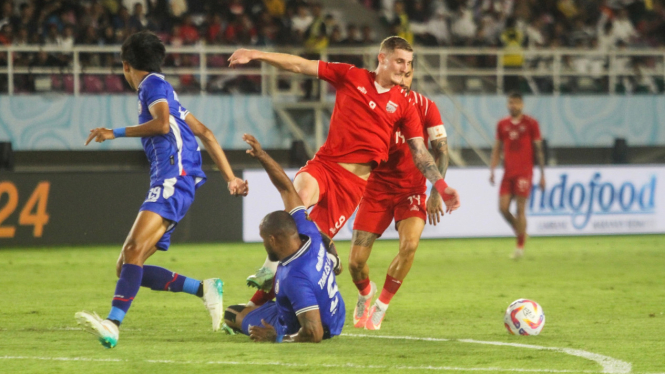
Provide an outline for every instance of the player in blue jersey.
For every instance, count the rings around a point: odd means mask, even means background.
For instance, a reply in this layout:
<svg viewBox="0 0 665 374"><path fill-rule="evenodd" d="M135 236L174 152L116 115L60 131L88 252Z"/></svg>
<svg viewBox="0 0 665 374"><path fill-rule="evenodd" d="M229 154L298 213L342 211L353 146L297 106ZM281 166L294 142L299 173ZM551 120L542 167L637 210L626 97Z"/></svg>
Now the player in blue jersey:
<svg viewBox="0 0 665 374"><path fill-rule="evenodd" d="M78 322L89 332L95 335L105 347L112 348L117 344L120 325L141 285L159 291L184 292L200 297L210 313L214 332L220 328L223 313L222 296L222 281L216 278L200 281L157 266L143 264L157 250L167 251L169 247L171 234L180 220L184 217L194 198L195 192L207 179L201 168L202 161L199 147L195 137L199 138L226 180L230 194L244 196L248 191L247 183L235 177L223 151L211 131L181 105L172 87L159 72L165 55L165 47L156 35L149 32L139 32L129 37L122 46L123 73L129 85L138 92L139 126L112 129L98 128L92 129L85 145L92 141L101 142L122 137L140 137L147 157L151 166L150 189L122 249L117 265L118 279L110 313L104 321L94 313L78 312L75 316Z"/></svg>
<svg viewBox="0 0 665 374"><path fill-rule="evenodd" d="M275 211L265 216L259 227L266 251L270 260L279 262L274 281L276 301L270 301L259 307L238 305L230 306L225 313L225 323L232 329L242 331L255 341L282 342L316 342L341 334L345 318L345 306L337 285L334 272L334 260L328 255L317 226L308 218L307 211L292 182L277 163L262 149L260 144L253 136L245 134L243 138L251 147L247 152L261 162L272 182L279 191L285 206L285 211Z"/></svg>

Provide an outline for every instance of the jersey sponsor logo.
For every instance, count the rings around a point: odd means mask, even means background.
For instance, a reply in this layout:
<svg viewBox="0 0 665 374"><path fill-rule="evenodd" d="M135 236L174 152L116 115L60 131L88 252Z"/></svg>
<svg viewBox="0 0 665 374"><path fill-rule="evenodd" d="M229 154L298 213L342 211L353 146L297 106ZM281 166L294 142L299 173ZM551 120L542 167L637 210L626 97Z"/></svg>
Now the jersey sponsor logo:
<svg viewBox="0 0 665 374"><path fill-rule="evenodd" d="M141 115L142 113L142 106L141 101L138 101L138 114Z"/></svg>
<svg viewBox="0 0 665 374"><path fill-rule="evenodd" d="M156 202L159 198L161 192L161 188L162 187L158 186L151 189L150 189L146 202Z"/></svg>
<svg viewBox="0 0 665 374"><path fill-rule="evenodd" d="M590 223L593 229L603 229L605 223L612 224L609 218L625 216L636 217L627 222L618 221L620 229L634 223L636 229L650 223L644 220L640 221L640 216L653 215L657 214L657 176L653 175L640 178L636 177L629 178L625 181L619 181L613 178L603 178L603 173L597 171L587 180L576 178L565 172L559 175L559 180L552 184L548 184L543 194L538 185L532 186L532 196L526 214L530 216L552 216L556 217L569 216L574 229L581 230L586 228ZM609 217L604 221L592 220L592 217Z"/></svg>
<svg viewBox="0 0 665 374"><path fill-rule="evenodd" d="M367 91L365 87L359 86L358 85L357 89L364 94L367 94Z"/></svg>
<svg viewBox="0 0 665 374"><path fill-rule="evenodd" d="M346 217L345 216L341 216L337 222L335 222L335 226L334 228L330 228L332 235L333 236L341 229L346 221Z"/></svg>
<svg viewBox="0 0 665 374"><path fill-rule="evenodd" d="M386 109L387 112L391 113L395 113L397 109L398 105L394 103L391 101L390 100L387 104Z"/></svg>
<svg viewBox="0 0 665 374"><path fill-rule="evenodd" d="M376 108L376 103L374 101L370 101L369 104L369 105L372 110Z"/></svg>

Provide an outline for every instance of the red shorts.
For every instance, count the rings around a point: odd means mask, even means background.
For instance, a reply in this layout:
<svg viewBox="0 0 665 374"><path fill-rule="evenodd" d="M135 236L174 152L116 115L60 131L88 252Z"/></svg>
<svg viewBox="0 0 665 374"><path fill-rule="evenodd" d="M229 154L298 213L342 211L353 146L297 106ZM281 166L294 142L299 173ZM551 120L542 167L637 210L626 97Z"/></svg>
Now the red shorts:
<svg viewBox="0 0 665 374"><path fill-rule="evenodd" d="M335 236L353 214L361 199L367 182L334 162L321 160L315 157L299 170L298 174L306 172L317 180L319 189L319 200L310 213L310 217L318 226L321 231L328 234L331 238Z"/></svg>
<svg viewBox="0 0 665 374"><path fill-rule="evenodd" d="M413 192L403 193L378 193L374 191L368 191L361 200L354 224L354 230L358 230L373 233L381 236L388 227L394 218L396 223L407 218L416 217L426 220L426 204L427 196L425 193L415 194Z"/></svg>
<svg viewBox="0 0 665 374"><path fill-rule="evenodd" d="M502 181L500 187L500 195L512 195L524 197L529 197L532 187L532 175L519 175L506 178L505 175Z"/></svg>

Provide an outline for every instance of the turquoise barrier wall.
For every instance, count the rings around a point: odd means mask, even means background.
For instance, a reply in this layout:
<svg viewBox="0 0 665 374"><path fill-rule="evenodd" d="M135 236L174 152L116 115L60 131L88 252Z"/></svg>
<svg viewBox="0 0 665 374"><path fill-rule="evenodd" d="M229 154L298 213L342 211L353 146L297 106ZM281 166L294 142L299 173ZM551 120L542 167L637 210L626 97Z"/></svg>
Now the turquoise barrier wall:
<svg viewBox="0 0 665 374"><path fill-rule="evenodd" d="M105 127L110 128L136 125L138 118L138 108L136 95L122 95L82 96L0 96L0 140L10 140L15 150L57 150L142 149L139 139L122 139L84 146L89 130L96 127ZM240 137L246 132L253 134L268 148L281 148L289 145L281 143L285 138L277 128L270 97L256 96L193 96L181 95L180 99L182 104L213 131L223 148L244 148L245 144Z"/></svg>
<svg viewBox="0 0 665 374"><path fill-rule="evenodd" d="M625 137L630 145L665 145L665 96L535 96L525 98L525 112L539 119L543 134L552 146L611 146L615 137ZM10 140L16 150L81 150L90 129L96 127L118 127L135 125L137 120L137 98L131 95L74 97L55 96L0 96L0 140ZM223 148L246 148L240 137L244 132L253 133L268 148L287 148L290 143L290 136L277 127L271 98L259 96L184 96L180 97L183 105L213 130ZM467 112L482 128L482 132L490 139L494 138L496 122L507 114L505 96L457 96ZM470 143L480 146L489 146L484 137L470 126L470 121L455 110L451 101L443 95L433 98L438 105L446 122L451 144L466 146L466 142L449 126L453 122L460 122L463 133ZM136 139L122 139L93 146L87 149L140 149L140 142Z"/></svg>
<svg viewBox="0 0 665 374"><path fill-rule="evenodd" d="M626 138L629 145L640 145L644 146L665 145L665 95L625 96L563 96L525 96L525 113L532 115L539 121L542 133L551 146L568 147L582 146L593 147L610 147L617 137ZM494 140L496 124L499 119L508 115L505 96L458 96L457 98L471 118L481 125L485 134ZM471 128L470 121L455 110L451 100L443 96L438 96L433 98L439 107L446 123L451 123L451 118L459 121L465 134L472 144L485 146L486 142L480 134ZM455 138L451 127L447 126L450 142L461 142L462 147L466 145L465 141Z"/></svg>

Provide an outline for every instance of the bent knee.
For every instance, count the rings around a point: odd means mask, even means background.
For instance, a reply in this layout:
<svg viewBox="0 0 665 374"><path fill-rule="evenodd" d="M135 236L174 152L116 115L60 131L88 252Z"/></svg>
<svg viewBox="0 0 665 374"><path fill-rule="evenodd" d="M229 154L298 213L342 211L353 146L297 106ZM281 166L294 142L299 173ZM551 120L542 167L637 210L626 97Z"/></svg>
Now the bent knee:
<svg viewBox="0 0 665 374"><path fill-rule="evenodd" d="M405 256L414 256L419 244L419 240L404 240L400 245L400 250L399 248L400 255Z"/></svg>
<svg viewBox="0 0 665 374"><path fill-rule="evenodd" d="M239 329L242 324L243 314L245 307L244 305L233 305L228 307L225 311L224 315L224 319L225 323L231 327Z"/></svg>
<svg viewBox="0 0 665 374"><path fill-rule="evenodd" d="M349 259L348 265L351 271L360 271L364 268L366 264L366 260L361 258L353 257L350 256Z"/></svg>

